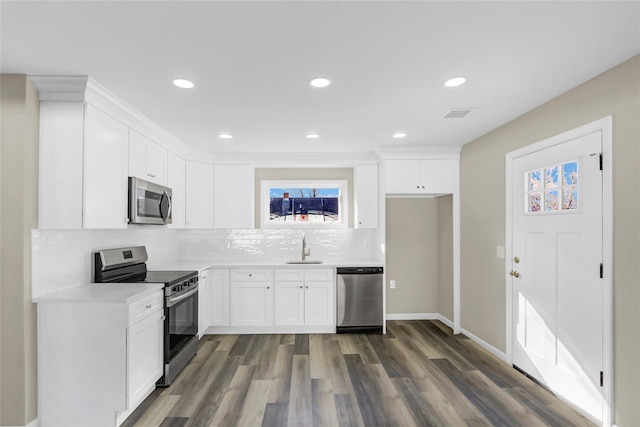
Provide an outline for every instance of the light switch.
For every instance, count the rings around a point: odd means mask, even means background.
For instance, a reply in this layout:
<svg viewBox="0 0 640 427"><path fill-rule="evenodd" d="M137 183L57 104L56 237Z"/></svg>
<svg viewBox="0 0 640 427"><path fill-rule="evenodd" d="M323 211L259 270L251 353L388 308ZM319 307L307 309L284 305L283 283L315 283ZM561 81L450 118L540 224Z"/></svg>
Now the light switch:
<svg viewBox="0 0 640 427"><path fill-rule="evenodd" d="M498 259L505 259L505 247L503 246L497 246L496 255Z"/></svg>

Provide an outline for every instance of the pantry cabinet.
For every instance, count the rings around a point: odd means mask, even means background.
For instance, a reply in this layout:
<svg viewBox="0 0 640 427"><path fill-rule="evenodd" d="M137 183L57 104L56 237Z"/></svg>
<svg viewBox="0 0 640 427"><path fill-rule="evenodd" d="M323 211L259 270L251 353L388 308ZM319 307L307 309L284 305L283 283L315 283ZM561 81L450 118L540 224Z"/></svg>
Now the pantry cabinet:
<svg viewBox="0 0 640 427"><path fill-rule="evenodd" d="M161 185L167 186L167 150L150 139L131 129L129 132L129 142L128 146L129 156L129 167L128 169L129 175Z"/></svg>
<svg viewBox="0 0 640 427"><path fill-rule="evenodd" d="M191 229L213 229L213 206L214 202L213 183L213 165L205 163L190 161L186 161L185 187L185 227Z"/></svg>
<svg viewBox="0 0 640 427"><path fill-rule="evenodd" d="M456 192L458 171L458 160L450 159L426 159L418 160L413 159L409 160L387 160L385 163L385 194L408 195L432 195L451 194Z"/></svg>

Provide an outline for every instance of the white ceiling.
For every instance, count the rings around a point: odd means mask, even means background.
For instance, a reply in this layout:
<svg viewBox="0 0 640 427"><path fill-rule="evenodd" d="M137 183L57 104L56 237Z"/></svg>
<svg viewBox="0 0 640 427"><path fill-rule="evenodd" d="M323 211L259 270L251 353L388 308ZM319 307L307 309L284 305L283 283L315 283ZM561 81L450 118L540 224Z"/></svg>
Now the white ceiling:
<svg viewBox="0 0 640 427"><path fill-rule="evenodd" d="M459 147L635 55L640 53L640 2L586 1L510 2L289 1L281 2L146 1L134 2L56 2L0 2L1 72L37 75L88 75L193 148L216 152L368 152L395 146L419 147L440 146ZM450 108L474 108L464 119L442 119ZM334 83L326 89L312 89L307 82L317 76L327 77ZM191 90L178 89L170 83L173 77L191 78L196 86ZM465 75L467 84L451 90L442 86L446 78ZM230 132L234 136L230 143L218 139L220 132ZM408 133L400 142L390 136L398 130ZM312 142L304 137L312 130L321 136Z"/></svg>

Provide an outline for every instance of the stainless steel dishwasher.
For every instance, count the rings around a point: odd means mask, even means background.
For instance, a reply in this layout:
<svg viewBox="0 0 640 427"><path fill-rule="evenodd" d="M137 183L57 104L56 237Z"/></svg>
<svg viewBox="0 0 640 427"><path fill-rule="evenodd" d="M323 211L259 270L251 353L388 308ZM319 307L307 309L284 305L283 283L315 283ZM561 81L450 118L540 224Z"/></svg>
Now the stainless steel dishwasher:
<svg viewBox="0 0 640 427"><path fill-rule="evenodd" d="M369 332L382 333L383 329L383 267L337 267L337 333Z"/></svg>

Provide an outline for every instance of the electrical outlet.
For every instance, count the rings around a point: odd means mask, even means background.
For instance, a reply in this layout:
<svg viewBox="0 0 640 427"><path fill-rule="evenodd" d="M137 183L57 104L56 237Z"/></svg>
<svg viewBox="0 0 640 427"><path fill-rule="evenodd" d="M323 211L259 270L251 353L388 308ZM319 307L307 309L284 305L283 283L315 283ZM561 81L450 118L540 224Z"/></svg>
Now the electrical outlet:
<svg viewBox="0 0 640 427"><path fill-rule="evenodd" d="M390 280L390 287L391 289L395 289L396 287L396 281L394 280Z"/></svg>

